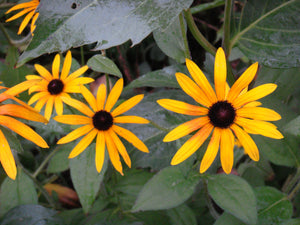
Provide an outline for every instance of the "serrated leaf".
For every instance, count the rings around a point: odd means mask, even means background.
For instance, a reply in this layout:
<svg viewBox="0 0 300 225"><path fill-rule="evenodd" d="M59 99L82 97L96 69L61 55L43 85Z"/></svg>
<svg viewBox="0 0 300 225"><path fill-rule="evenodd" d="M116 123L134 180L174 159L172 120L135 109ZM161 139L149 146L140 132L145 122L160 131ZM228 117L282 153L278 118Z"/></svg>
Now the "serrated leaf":
<svg viewBox="0 0 300 225"><path fill-rule="evenodd" d="M72 181L79 198L81 204L85 213L87 213L91 207L96 197L100 187L100 183L102 182L105 172L107 168L107 156L102 169L100 173L97 172L95 164L95 144L92 144L86 148L83 153L76 157L70 160L70 169Z"/></svg>
<svg viewBox="0 0 300 225"><path fill-rule="evenodd" d="M195 176L195 172L191 171L191 173L186 177L179 166L172 166L166 168L162 170L158 173L151 179L147 182L139 194L134 206L133 205L132 212L150 210L154 210L167 209L172 208L181 204L186 200L193 194L195 187L199 181L199 177Z"/></svg>
<svg viewBox="0 0 300 225"><path fill-rule="evenodd" d="M297 0L280 0L268 1L254 0L252 1L245 1L243 7L241 15L237 15L239 23L236 26L236 30L231 40L231 48L235 45L248 57L252 60L257 61L267 66L280 68L299 67L300 63L299 57L300 53L300 22L300 2Z"/></svg>
<svg viewBox="0 0 300 225"><path fill-rule="evenodd" d="M38 8L39 18L36 24L37 25L33 39L26 51L21 55L18 65L22 65L26 62L43 54L56 51L64 51L70 48L88 44L96 43L95 50L106 49L123 43L131 39L133 45L140 42L154 30L160 28L165 29L170 25L183 9L189 8L193 0L180 0L176 1L170 0L163 1L139 0L135 1L125 0L121 2L117 0L108 0L102 1L90 0L80 1L68 0L64 1L56 0L49 1L41 1Z"/></svg>
<svg viewBox="0 0 300 225"><path fill-rule="evenodd" d="M51 159L48 164L47 171L49 173L56 173L64 171L68 169L69 167L69 161L68 156L71 151L74 147L74 143L71 142L71 143L66 144L57 146L59 149L54 155Z"/></svg>
<svg viewBox="0 0 300 225"><path fill-rule="evenodd" d="M88 60L87 65L93 70L98 72L105 73L113 75L115 75L118 77L122 78L122 74L114 62L108 58L102 55L99 54L94 56Z"/></svg>
<svg viewBox="0 0 300 225"><path fill-rule="evenodd" d="M36 204L38 203L38 199L36 190L33 182L23 171L19 169L15 180L13 180L7 177L3 182L1 185L0 198L0 215L2 215L12 208L18 205L25 204Z"/></svg>
<svg viewBox="0 0 300 225"><path fill-rule="evenodd" d="M197 225L197 222L196 217L194 213L191 208L184 204L172 209L167 210L166 212L169 217L172 224L173 225Z"/></svg>
<svg viewBox="0 0 300 225"><path fill-rule="evenodd" d="M295 136L299 136L300 134L300 116L298 116L298 117L294 119L287 124L286 125L284 128L285 132L295 135Z"/></svg>
<svg viewBox="0 0 300 225"><path fill-rule="evenodd" d="M253 190L249 184L244 180L238 176L232 175L219 174L217 175L213 175L208 178L208 189L209 193L215 202L222 208L226 211L230 213L244 222L248 224L254 224L257 222L256 199Z"/></svg>

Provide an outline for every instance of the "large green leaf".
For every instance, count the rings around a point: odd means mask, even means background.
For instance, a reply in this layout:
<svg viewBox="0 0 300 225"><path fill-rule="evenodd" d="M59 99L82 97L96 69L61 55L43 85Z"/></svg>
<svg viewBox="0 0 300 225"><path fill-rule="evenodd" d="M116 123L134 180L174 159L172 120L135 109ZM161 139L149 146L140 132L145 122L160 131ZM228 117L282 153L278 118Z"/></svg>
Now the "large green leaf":
<svg viewBox="0 0 300 225"><path fill-rule="evenodd" d="M196 217L194 213L191 209L191 208L184 204L175 208L167 210L166 212L169 217L172 224L173 225L197 225L197 222Z"/></svg>
<svg viewBox="0 0 300 225"><path fill-rule="evenodd" d="M235 45L249 58L271 67L283 68L294 67L300 67L300 61L299 59L300 51L300 0L275 0L271 1L263 0L253 0L251 1L244 1L242 12L235 16L239 19L231 41L231 48Z"/></svg>
<svg viewBox="0 0 300 225"><path fill-rule="evenodd" d="M0 215L2 215L12 208L18 205L25 204L37 204L38 202L37 192L36 192L33 181L21 170L19 169L15 180L13 180L7 177L3 182L1 186L0 197Z"/></svg>
<svg viewBox="0 0 300 225"><path fill-rule="evenodd" d="M24 63L43 54L56 51L64 51L70 48L88 44L96 43L95 49L97 50L109 48L113 46L119 45L131 39L133 45L140 42L154 30L160 28L165 29L170 25L183 9L189 8L193 0L169 0L163 1L141 0L126 0L122 1L116 0L105 0L101 1L91 0L80 1L68 0L63 1L57 0L48 1L42 0L38 8L40 14L38 19L34 37L27 50L22 55L19 60L19 66Z"/></svg>
<svg viewBox="0 0 300 225"><path fill-rule="evenodd" d="M70 160L70 168L72 181L74 185L76 191L79 197L79 199L85 213L87 213L91 207L96 197L100 187L100 183L102 182L107 166L107 156L102 169L100 173L97 172L95 164L95 144L93 144L88 147L78 156Z"/></svg>
<svg viewBox="0 0 300 225"><path fill-rule="evenodd" d="M298 117L291 121L287 124L286 125L284 128L285 131L296 136L300 136L300 116L298 116Z"/></svg>
<svg viewBox="0 0 300 225"><path fill-rule="evenodd" d="M209 193L215 202L222 208L226 211L230 213L244 222L248 224L254 224L257 222L256 199L253 190L249 184L244 180L238 176L232 175L218 174L220 175L214 175L209 177L208 182L208 189Z"/></svg>
<svg viewBox="0 0 300 225"><path fill-rule="evenodd" d="M232 215L226 212L224 212L216 221L213 225L223 225L227 224L234 225L245 225L245 223L244 223Z"/></svg>
<svg viewBox="0 0 300 225"><path fill-rule="evenodd" d="M68 156L73 148L74 148L74 143L72 142L67 144L61 145L59 145L55 148L59 148L59 149L54 155L51 159L48 164L47 171L49 173L56 173L64 171L68 169L69 167L69 161Z"/></svg>

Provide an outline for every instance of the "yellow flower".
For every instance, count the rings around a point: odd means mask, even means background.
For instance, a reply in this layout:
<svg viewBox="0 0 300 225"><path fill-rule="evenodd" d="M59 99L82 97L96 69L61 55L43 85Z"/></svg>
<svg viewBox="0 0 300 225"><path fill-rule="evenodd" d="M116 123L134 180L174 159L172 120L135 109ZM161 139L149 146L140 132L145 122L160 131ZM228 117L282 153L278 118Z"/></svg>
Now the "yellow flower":
<svg viewBox="0 0 300 225"><path fill-rule="evenodd" d="M167 134L163 140L165 142L176 140L193 132L198 130L189 140L184 143L174 156L171 162L172 165L179 164L194 153L212 133L210 141L200 166L200 173L205 172L210 166L214 160L218 151L220 145L220 158L223 169L227 174L231 172L234 157L233 150L236 137L252 160L259 161L259 152L255 143L249 134L259 134L268 137L278 139L283 138L282 134L278 131L276 126L266 121L275 121L281 119L280 115L274 111L266 108L258 107L261 103L255 101L271 93L276 89L277 85L273 84L266 84L256 87L247 92L247 87L254 78L258 68L258 63L252 64L240 77L230 89L226 82L226 59L223 49L219 48L216 54L214 72L214 76L215 92L202 72L195 63L186 58L186 65L194 81L187 76L181 73L176 73L177 80L182 89L198 103L203 106L197 106L185 103L180 101L168 99L163 99L156 101L163 107L174 112L199 117L180 125Z"/></svg>
<svg viewBox="0 0 300 225"><path fill-rule="evenodd" d="M39 15L40 14L36 12L36 8L37 8L40 2L40 0L32 0L29 2L21 3L14 6L8 10L5 14L7 14L13 11L22 9L23 10L6 20L6 22L8 22L16 19L24 15L25 14L27 14L23 20L19 28L18 33L19 34L23 33L22 32L28 24L31 19L32 19L30 29L33 36L33 31L34 31L36 27L35 23Z"/></svg>
<svg viewBox="0 0 300 225"><path fill-rule="evenodd" d="M10 89L0 94L0 103L8 99L12 99L22 105L10 104L0 104L0 125L8 128L12 130L21 136L33 142L44 149L49 147L42 137L40 136L33 130L29 126L11 117L16 117L24 119L29 120L46 123L49 122L35 110L21 101L11 95L10 94ZM0 154L0 160L4 170L11 179L15 179L16 177L17 171L14 158L9 146L8 142L0 128L0 147L1 145ZM4 89L4 87L0 86L0 89Z"/></svg>
<svg viewBox="0 0 300 225"><path fill-rule="evenodd" d="M55 120L62 123L74 125L85 125L76 129L61 139L56 143L61 144L70 142L84 135L85 135L70 153L69 158L75 157L85 150L88 145L96 138L96 151L95 162L97 171L100 172L102 168L105 156L105 146L106 144L110 159L115 169L123 175L119 153L122 156L126 164L131 168L131 161L126 149L118 135L125 139L142 152L148 152L148 148L146 146L138 137L128 130L121 127L115 124L122 123L129 123L146 124L150 122L142 117L134 116L119 116L129 110L141 101L144 95L137 95L127 100L112 110L113 107L117 101L123 89L123 79L119 79L112 89L106 100L106 86L103 84L100 85L97 92L96 99L86 87L82 86L82 93L91 108L77 100L73 99L70 105L87 116L79 115L63 115L54 117Z"/></svg>

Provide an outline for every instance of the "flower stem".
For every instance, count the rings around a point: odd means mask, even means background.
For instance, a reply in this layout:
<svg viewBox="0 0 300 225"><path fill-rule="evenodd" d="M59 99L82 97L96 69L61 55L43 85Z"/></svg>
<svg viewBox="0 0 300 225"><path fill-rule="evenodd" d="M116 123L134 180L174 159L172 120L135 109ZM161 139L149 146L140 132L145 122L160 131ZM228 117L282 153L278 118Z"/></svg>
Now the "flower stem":
<svg viewBox="0 0 300 225"><path fill-rule="evenodd" d="M293 188L294 186L295 188L296 183L299 182L300 178L300 168L298 168L297 171L294 176L292 176L289 180L289 177L283 186L282 191L285 193L291 193Z"/></svg>
<svg viewBox="0 0 300 225"><path fill-rule="evenodd" d="M191 8L191 13L194 14L207 10L220 6L224 5L225 4L225 0L216 0L212 2L204 3L200 4Z"/></svg>
<svg viewBox="0 0 300 225"><path fill-rule="evenodd" d="M82 66L85 65L84 53L83 46L81 46L80 49L81 60L81 64Z"/></svg>
<svg viewBox="0 0 300 225"><path fill-rule="evenodd" d="M223 41L222 45L225 52L228 57L230 54L231 49L229 49L230 43L230 24L231 14L232 4L232 0L226 0L225 6L224 21L223 37Z"/></svg>
<svg viewBox="0 0 300 225"><path fill-rule="evenodd" d="M151 125L160 130L164 131L169 132L169 129L167 129L163 127L160 126L154 122L150 120L149 120Z"/></svg>
<svg viewBox="0 0 300 225"><path fill-rule="evenodd" d="M186 30L184 22L183 14L182 12L179 16L180 25L182 36L183 38L185 51L184 52L185 58L191 59L190 54L187 38L186 34Z"/></svg>
<svg viewBox="0 0 300 225"><path fill-rule="evenodd" d="M300 189L300 180L298 180L298 182L296 186L294 187L290 193L287 198L290 200L292 200L296 194L297 194Z"/></svg>
<svg viewBox="0 0 300 225"><path fill-rule="evenodd" d="M192 34L197 41L205 50L213 55L215 55L216 51L216 48L207 41L206 39L199 30L196 25L192 16L190 9L184 11L184 13L186 20L188 26Z"/></svg>
<svg viewBox="0 0 300 225"><path fill-rule="evenodd" d="M9 44L13 46L14 45L13 41L10 37L3 25L4 24L0 23L0 29L7 40Z"/></svg>

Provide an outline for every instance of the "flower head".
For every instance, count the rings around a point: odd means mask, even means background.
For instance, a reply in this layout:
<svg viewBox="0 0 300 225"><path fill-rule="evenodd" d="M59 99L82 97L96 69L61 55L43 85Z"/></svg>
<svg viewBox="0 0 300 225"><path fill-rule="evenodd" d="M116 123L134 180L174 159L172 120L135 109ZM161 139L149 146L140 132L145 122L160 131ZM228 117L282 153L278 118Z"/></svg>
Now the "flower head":
<svg viewBox="0 0 300 225"><path fill-rule="evenodd" d="M106 86L103 84L100 85L97 92L96 99L86 87L82 86L82 93L84 97L89 104L91 108L79 101L74 99L68 103L85 115L63 115L54 117L55 120L62 123L76 125L85 125L76 129L61 139L56 143L61 144L70 142L84 135L85 135L70 153L69 158L75 157L85 150L88 145L96 138L96 153L95 162L97 171L100 172L102 168L105 156L105 146L107 147L108 153L111 161L116 170L122 174L122 166L119 154L122 156L126 164L131 168L131 161L126 149L118 135L125 139L142 152L148 152L148 148L146 146L138 137L128 130L116 125L119 123L130 123L145 124L150 122L142 117L134 116L120 116L129 110L137 104L143 99L143 95L137 95L127 100L112 110L113 107L117 101L123 89L123 79L119 79L114 86L106 100Z"/></svg>
<svg viewBox="0 0 300 225"><path fill-rule="evenodd" d="M10 95L10 89L0 94L0 103L1 103L8 99L12 99L21 105L13 104L0 104L0 125L8 128L15 132L21 136L33 142L44 149L49 147L42 137L40 136L33 130L28 126L12 117L16 117L33 121L42 122L44 123L49 122L35 110L18 99ZM15 179L16 177L17 171L14 158L9 146L8 142L0 128L0 147L1 145L0 154L0 160L4 170L11 179ZM0 89L4 89L4 87L0 85Z"/></svg>
<svg viewBox="0 0 300 225"><path fill-rule="evenodd" d="M233 150L236 137L252 160L259 161L259 152L255 143L249 134L259 134L268 137L278 139L283 138L282 134L278 131L276 126L266 121L275 121L281 119L280 115L274 111L266 108L259 107L262 103L255 101L273 92L278 87L274 84L265 84L254 88L248 91L247 87L254 78L258 68L258 63L252 64L240 77L230 89L226 82L226 59L223 49L219 48L216 54L214 72L214 76L215 92L205 76L195 63L186 58L186 65L194 81L187 76L181 73L176 73L177 80L182 89L198 103L203 106L197 106L176 100L166 99L157 100L159 105L174 112L198 117L180 125L167 134L163 141L166 142L176 140L193 132L197 131L189 140L184 143L174 156L171 162L172 166L178 164L186 159L196 151L212 133L212 135L205 154L200 165L200 173L204 172L210 167L216 156L220 146L220 158L223 169L226 173L230 173L233 165Z"/></svg>
<svg viewBox="0 0 300 225"><path fill-rule="evenodd" d="M19 28L18 33L20 35L28 24L31 19L31 24L30 29L33 36L33 31L34 31L36 27L35 23L39 15L39 13L35 11L41 1L39 0L31 0L31 1L18 4L9 9L5 14L7 14L13 11L22 9L20 12L6 20L6 22L8 22L16 19L24 15L25 14L27 14L23 20Z"/></svg>

